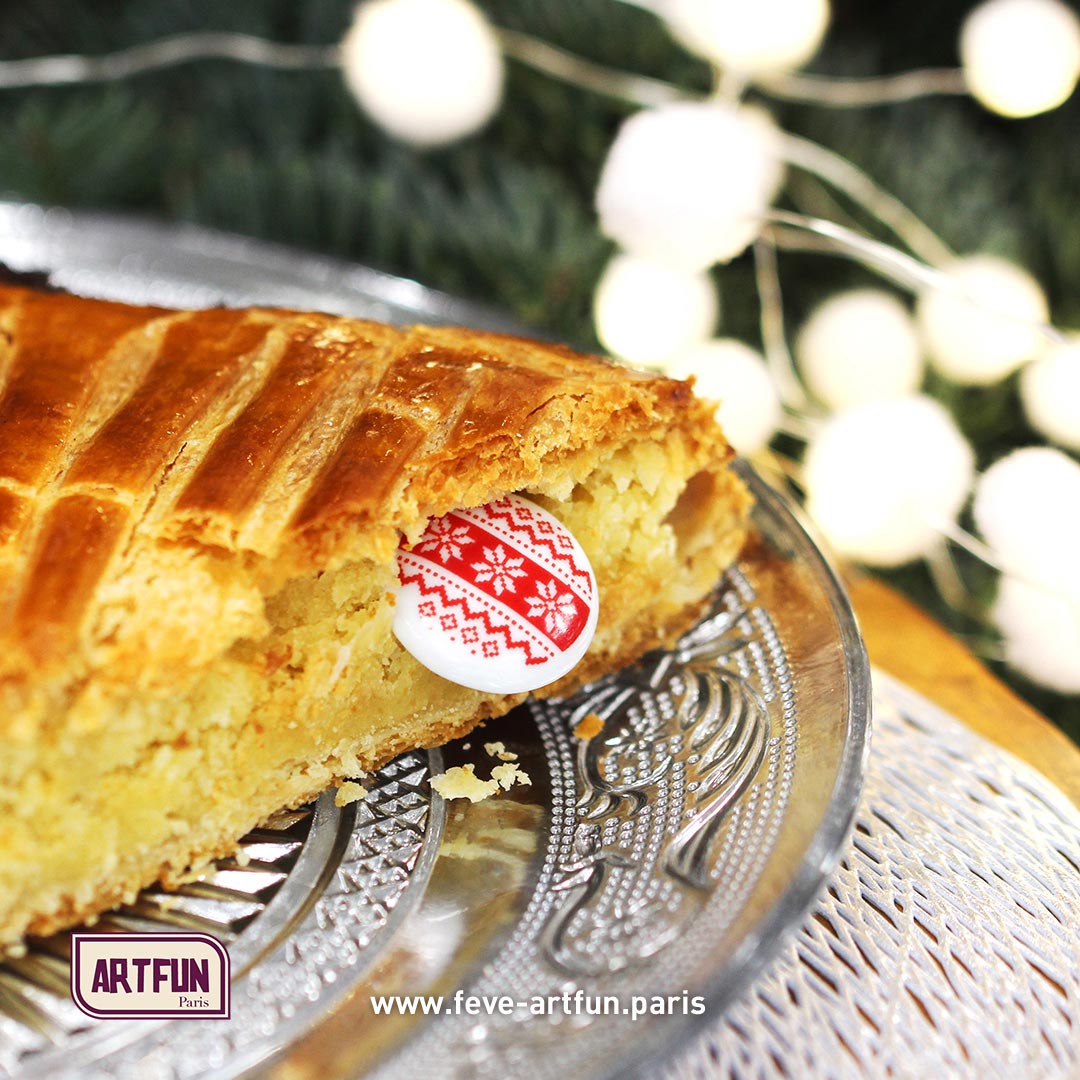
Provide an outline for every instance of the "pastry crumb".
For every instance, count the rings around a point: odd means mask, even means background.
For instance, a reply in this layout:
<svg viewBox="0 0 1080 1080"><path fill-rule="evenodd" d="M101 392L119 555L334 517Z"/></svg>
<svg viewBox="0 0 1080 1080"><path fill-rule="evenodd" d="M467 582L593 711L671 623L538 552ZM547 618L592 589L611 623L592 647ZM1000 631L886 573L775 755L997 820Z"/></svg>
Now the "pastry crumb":
<svg viewBox="0 0 1080 1080"><path fill-rule="evenodd" d="M573 733L576 738L583 740L589 740L600 734L603 728L603 720L596 712L590 712L585 715L573 729Z"/></svg>
<svg viewBox="0 0 1080 1080"><path fill-rule="evenodd" d="M501 761L506 762L516 761L518 757L517 753L507 751L503 742L499 741L484 743L484 750L489 756L496 757Z"/></svg>
<svg viewBox="0 0 1080 1080"><path fill-rule="evenodd" d="M369 791L359 784L352 781L345 781L339 786L335 795L335 806L342 807L363 800L367 795Z"/></svg>
<svg viewBox="0 0 1080 1080"><path fill-rule="evenodd" d="M170 871L162 874L161 882L168 890L174 890L182 886L203 881L213 873L215 868L208 859L194 863L179 871Z"/></svg>
<svg viewBox="0 0 1080 1080"><path fill-rule="evenodd" d="M445 799L455 799L466 798L473 802L479 802L496 793L500 789L497 780L482 780L475 775L475 767L471 763L466 765L453 767L431 779L431 787Z"/></svg>
<svg viewBox="0 0 1080 1080"><path fill-rule="evenodd" d="M495 766L492 771L492 779L506 791L515 784L531 786L531 778L518 765L511 763Z"/></svg>

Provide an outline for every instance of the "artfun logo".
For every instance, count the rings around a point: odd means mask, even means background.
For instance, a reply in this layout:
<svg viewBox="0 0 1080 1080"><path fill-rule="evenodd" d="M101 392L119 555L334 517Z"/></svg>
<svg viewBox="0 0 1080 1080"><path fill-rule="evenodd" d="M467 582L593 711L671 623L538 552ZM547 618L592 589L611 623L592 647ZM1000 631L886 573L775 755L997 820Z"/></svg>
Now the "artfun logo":
<svg viewBox="0 0 1080 1080"><path fill-rule="evenodd" d="M230 1017L230 963L228 953L217 939L203 933L177 933L161 934L119 933L101 934L79 933L72 935L71 998L84 1013L96 1018L197 1017Z"/></svg>

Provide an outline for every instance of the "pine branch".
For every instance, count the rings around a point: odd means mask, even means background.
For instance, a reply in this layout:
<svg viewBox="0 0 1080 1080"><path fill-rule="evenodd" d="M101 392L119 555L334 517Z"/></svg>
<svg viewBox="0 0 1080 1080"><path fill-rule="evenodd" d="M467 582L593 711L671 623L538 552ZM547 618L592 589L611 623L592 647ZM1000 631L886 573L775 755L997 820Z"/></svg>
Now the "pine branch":
<svg viewBox="0 0 1080 1080"><path fill-rule="evenodd" d="M162 121L159 111L124 88L112 87L102 94L87 96L63 92L32 96L9 104L0 114L0 124L7 133L0 159L0 191L46 203L94 206L138 205L152 198L157 185L157 158Z"/></svg>

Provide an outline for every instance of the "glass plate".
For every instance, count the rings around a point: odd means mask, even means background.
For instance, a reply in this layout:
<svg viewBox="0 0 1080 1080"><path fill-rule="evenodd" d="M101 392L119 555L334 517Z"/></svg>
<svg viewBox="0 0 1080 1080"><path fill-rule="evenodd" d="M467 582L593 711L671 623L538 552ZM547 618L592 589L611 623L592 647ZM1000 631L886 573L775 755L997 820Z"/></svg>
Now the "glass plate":
<svg viewBox="0 0 1080 1080"><path fill-rule="evenodd" d="M785 930L798 923L840 850L857 803L869 733L869 669L852 612L835 575L786 503L745 466L740 466L756 498L752 541L716 590L710 615L672 651L658 653L566 700L527 706L439 752L407 754L380 771L366 800L339 810L328 794L309 807L279 815L244 839L242 858L219 861L214 876L169 894L152 889L99 924L107 929L202 929L216 934L230 949L234 976L231 1020L90 1021L66 997L68 934L38 942L0 968L0 1073L226 1077L276 1061L300 1075L599 1077L646 1074L719 1011L774 952ZM90 295L181 306L259 303L334 311L396 322L460 323L513 331L505 318L411 282L337 261L198 229L0 203L0 259L16 270L48 270L56 284ZM472 760L482 773L496 763L482 744L501 740L533 781L483 803L443 802L428 786L431 774ZM435 995L437 1011L375 1015L373 995ZM604 726L589 742L575 737L574 728L591 712Z"/></svg>

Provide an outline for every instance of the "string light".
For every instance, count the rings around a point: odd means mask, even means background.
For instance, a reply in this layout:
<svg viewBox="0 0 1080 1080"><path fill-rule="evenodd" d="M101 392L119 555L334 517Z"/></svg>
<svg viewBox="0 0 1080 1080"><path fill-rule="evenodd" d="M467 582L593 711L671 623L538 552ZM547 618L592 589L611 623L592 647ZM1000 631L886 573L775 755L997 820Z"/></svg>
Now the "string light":
<svg viewBox="0 0 1080 1080"><path fill-rule="evenodd" d="M1064 694L1080 694L1080 589L1075 582L1070 592L1033 585L1007 574L1001 580L991 616L1001 631L1004 657L1007 663L1037 684Z"/></svg>
<svg viewBox="0 0 1080 1080"><path fill-rule="evenodd" d="M741 254L761 228L761 217L778 191L783 171L776 152L776 127L763 111L716 102L672 104L635 113L621 127L604 163L595 200L603 232L631 252L696 271Z"/></svg>
<svg viewBox="0 0 1080 1080"><path fill-rule="evenodd" d="M808 445L804 471L808 511L838 554L875 566L896 566L924 555L940 542L941 523L953 521L967 498L973 476L974 454L951 418L939 402L921 395L865 404L832 415Z"/></svg>
<svg viewBox="0 0 1080 1080"><path fill-rule="evenodd" d="M450 142L475 132L491 118L502 100L503 58L495 33L481 12L467 0L368 0L357 8L354 20L341 45L341 61L344 80L364 110L391 135L414 144L428 146Z"/></svg>
<svg viewBox="0 0 1080 1080"><path fill-rule="evenodd" d="M783 414L777 390L762 355L736 339L717 339L697 346L679 355L663 366L675 378L694 377L696 394L718 402L717 417L729 441L739 453L750 456L764 449L778 429Z"/></svg>
<svg viewBox="0 0 1080 1080"><path fill-rule="evenodd" d="M894 295L878 289L859 289L840 293L828 299L813 312L796 339L796 354L800 369L814 395L830 408L841 409L870 401L903 396L917 390L922 380L923 361L921 346L914 323L907 309Z"/></svg>
<svg viewBox="0 0 1080 1080"><path fill-rule="evenodd" d="M594 319L597 337L608 352L632 364L654 365L708 338L715 328L719 314L719 303L715 285L707 274L674 268L652 260L626 254L618 254L611 259L600 278L594 297Z"/></svg>
<svg viewBox="0 0 1080 1080"><path fill-rule="evenodd" d="M827 0L741 0L669 0L660 10L676 38L689 49L726 69L749 75L786 71L800 66L812 57L819 47L829 21L829 5Z"/></svg>
<svg viewBox="0 0 1080 1080"><path fill-rule="evenodd" d="M1080 692L1080 569L1075 556L1080 544L1080 465L1059 450L1046 447L1029 447L1012 452L994 464L978 479L973 506L974 523L992 550L994 561L1005 569L991 615L1001 631L1006 661L1038 684L1066 693Z"/></svg>
<svg viewBox="0 0 1080 1080"><path fill-rule="evenodd" d="M944 286L923 291L917 306L917 318L926 343L931 363L939 372L955 382L968 385L988 385L999 381L1032 357L1044 343L1040 327L1050 317L1045 295L1033 277L1016 265L996 256L978 255L956 260L944 268Z"/></svg>
<svg viewBox="0 0 1080 1080"><path fill-rule="evenodd" d="M976 487L973 511L976 527L994 553L1001 566L1034 582L1055 582L1076 565L1076 552L1080 546L1080 466L1066 454L1054 448L1037 446L1017 450L998 461L981 476Z"/></svg>
<svg viewBox="0 0 1080 1080"><path fill-rule="evenodd" d="M1028 117L1058 107L1071 95L1080 76L1080 18L1067 6L1057 0L987 0L969 13L961 29L960 52L965 78L972 94L987 108L1001 115L1014 118Z"/></svg>
<svg viewBox="0 0 1080 1080"><path fill-rule="evenodd" d="M1020 379L1020 396L1029 424L1049 440L1074 451L1080 451L1080 335L1075 335L1070 341L1052 346L1023 368Z"/></svg>

